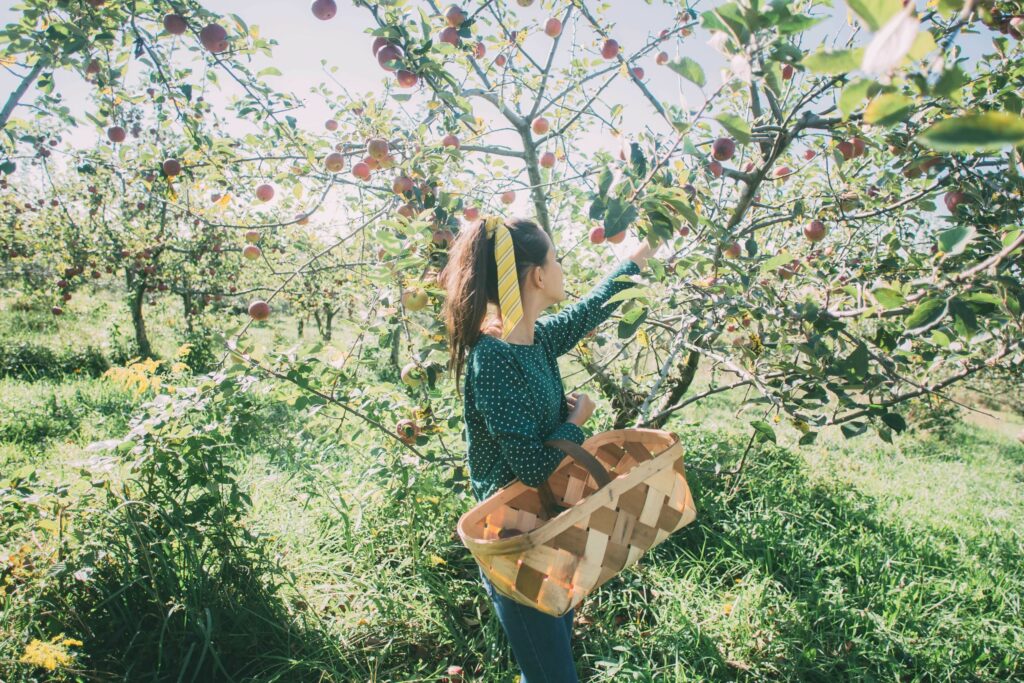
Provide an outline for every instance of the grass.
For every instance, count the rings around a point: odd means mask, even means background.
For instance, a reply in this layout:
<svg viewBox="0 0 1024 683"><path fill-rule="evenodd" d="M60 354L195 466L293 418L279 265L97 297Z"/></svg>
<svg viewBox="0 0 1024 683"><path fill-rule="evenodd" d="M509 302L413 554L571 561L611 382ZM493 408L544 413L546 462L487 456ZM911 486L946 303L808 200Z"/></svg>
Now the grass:
<svg viewBox="0 0 1024 683"><path fill-rule="evenodd" d="M163 565L147 565L131 537L158 528L85 505L70 531L103 546L118 562L96 562L91 580L50 578L55 540L34 524L47 508L46 486L68 486L67 498L88 500L92 441L122 437L141 401L104 378L69 377L61 381L0 381L0 472L36 467L35 502L7 508L0 529L0 558L33 544L36 566L13 571L0 562L0 678L9 683L39 680L39 670L17 662L28 642L64 633L80 639L78 671L49 672L49 680L438 681L449 663L464 666L469 681L513 682L518 671L481 586L473 560L454 535L455 522L473 501L453 494L437 467L428 462L389 467L403 453L326 415L300 416L271 395L254 398L248 418L261 427L220 455L235 462L238 482L251 497L236 550L201 559L184 543L166 546ZM668 426L682 436L699 519L597 591L577 609L573 651L583 681L1001 681L1024 677L1023 574L1024 448L1003 430L962 421L938 433L903 434L890 445L868 435L849 441L825 432L814 447L795 448L796 434L779 427L780 445L758 448L738 481L712 474L713 466L732 467L746 444L747 422L758 415L738 409L740 396L722 394L697 404ZM107 333L100 318L61 320L61 335L101 343ZM294 331L284 323L257 340L269 346ZM174 338L173 329L156 322L153 338ZM17 328L0 311L0 331Z"/></svg>

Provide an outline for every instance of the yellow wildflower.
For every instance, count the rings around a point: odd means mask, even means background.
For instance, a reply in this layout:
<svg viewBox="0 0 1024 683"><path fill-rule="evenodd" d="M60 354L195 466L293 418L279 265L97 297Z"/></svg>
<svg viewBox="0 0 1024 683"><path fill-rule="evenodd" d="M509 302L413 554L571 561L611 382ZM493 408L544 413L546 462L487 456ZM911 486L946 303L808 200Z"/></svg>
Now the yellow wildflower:
<svg viewBox="0 0 1024 683"><path fill-rule="evenodd" d="M59 667L63 667L72 663L72 655L67 651L67 646L82 646L82 641L76 639L66 638L61 634L52 638L50 642L34 639L27 645L19 661L24 664L43 668L52 671Z"/></svg>

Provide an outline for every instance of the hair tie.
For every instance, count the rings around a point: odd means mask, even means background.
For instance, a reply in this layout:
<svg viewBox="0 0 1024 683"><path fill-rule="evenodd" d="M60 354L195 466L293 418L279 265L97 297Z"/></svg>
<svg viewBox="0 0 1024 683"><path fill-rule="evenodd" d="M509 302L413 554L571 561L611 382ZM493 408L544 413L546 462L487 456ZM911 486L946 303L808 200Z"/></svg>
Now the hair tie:
<svg viewBox="0 0 1024 683"><path fill-rule="evenodd" d="M513 245L510 232L502 216L489 216L484 219L483 223L488 238L495 237L495 260L497 267L499 302L503 323L502 340L506 339L512 330L522 319L523 314Z"/></svg>

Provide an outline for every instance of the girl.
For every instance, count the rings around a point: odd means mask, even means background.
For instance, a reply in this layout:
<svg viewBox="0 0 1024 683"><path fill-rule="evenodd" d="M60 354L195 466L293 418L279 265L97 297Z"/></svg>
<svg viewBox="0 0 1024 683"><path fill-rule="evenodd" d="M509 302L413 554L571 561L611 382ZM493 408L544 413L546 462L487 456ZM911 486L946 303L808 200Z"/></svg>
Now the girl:
<svg viewBox="0 0 1024 683"><path fill-rule="evenodd" d="M451 348L450 368L463 403L470 478L474 497L480 502L517 478L532 488L545 482L565 456L561 450L543 445L546 440L562 438L581 444L586 439L582 427L594 410L594 402L585 393L565 396L557 360L608 317L619 304L603 305L612 295L633 285L629 282L613 282L617 276L638 274L656 249L644 241L628 260L613 269L586 297L553 315L539 316L547 307L565 300L561 259L548 235L531 220L492 217L471 223L454 240L446 267L438 279L447 292L443 310ZM481 579L522 673L522 683L575 683L577 679L570 643L574 610L556 618L501 596L480 570ZM500 317L485 322L489 303L501 308ZM500 274L506 274L505 286L499 291ZM460 375L465 367L465 384L460 388Z"/></svg>

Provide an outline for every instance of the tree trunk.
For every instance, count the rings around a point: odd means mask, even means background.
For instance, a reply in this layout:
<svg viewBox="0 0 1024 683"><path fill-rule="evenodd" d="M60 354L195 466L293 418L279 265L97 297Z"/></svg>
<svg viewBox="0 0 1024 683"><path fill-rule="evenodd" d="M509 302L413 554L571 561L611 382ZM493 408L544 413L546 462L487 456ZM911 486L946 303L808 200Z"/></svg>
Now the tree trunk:
<svg viewBox="0 0 1024 683"><path fill-rule="evenodd" d="M305 317L301 316L297 316L297 337L301 339L304 333L304 329Z"/></svg>
<svg viewBox="0 0 1024 683"><path fill-rule="evenodd" d="M192 298L190 293L186 291L181 294L187 331L190 335L194 330L192 311Z"/></svg>
<svg viewBox="0 0 1024 683"><path fill-rule="evenodd" d="M335 314L335 310L324 304L324 322L323 327L321 330L321 335L324 341L331 342L333 330L333 318Z"/></svg>
<svg viewBox="0 0 1024 683"><path fill-rule="evenodd" d="M131 314L137 347L141 357L146 358L155 358L149 341L147 336L143 314L143 304L145 293L145 285L136 285L131 292L130 303Z"/></svg>

